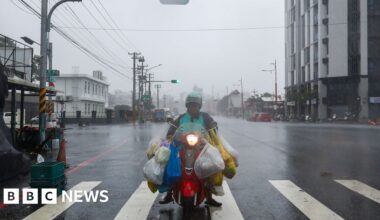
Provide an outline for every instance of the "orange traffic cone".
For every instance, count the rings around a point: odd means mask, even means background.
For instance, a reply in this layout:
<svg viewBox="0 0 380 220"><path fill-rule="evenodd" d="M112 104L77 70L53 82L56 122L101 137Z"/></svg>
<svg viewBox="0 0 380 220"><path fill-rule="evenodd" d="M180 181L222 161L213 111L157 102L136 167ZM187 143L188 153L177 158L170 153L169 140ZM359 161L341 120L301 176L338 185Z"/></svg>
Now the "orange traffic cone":
<svg viewBox="0 0 380 220"><path fill-rule="evenodd" d="M63 162L65 165L65 167L69 167L68 166L66 159L65 144L66 143L65 139L62 139L61 143L60 144L59 152L57 158L57 162Z"/></svg>

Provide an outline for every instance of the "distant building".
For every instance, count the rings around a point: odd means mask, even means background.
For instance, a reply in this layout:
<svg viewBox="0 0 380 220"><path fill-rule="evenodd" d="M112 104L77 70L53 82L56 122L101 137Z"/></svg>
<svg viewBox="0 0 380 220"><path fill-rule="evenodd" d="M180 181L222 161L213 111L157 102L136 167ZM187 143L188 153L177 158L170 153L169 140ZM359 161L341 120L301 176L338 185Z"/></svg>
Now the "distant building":
<svg viewBox="0 0 380 220"><path fill-rule="evenodd" d="M127 92L120 90L114 90L116 91L112 94L109 94L109 107L113 108L114 107L118 105L125 105L132 106L132 92Z"/></svg>
<svg viewBox="0 0 380 220"><path fill-rule="evenodd" d="M56 78L56 89L63 92L66 100L73 100L65 104L66 117L76 117L79 111L82 118L92 117L95 111L96 117L105 117L105 108L108 107L108 98L109 84L105 80L101 71L93 71L93 77L85 74L63 74ZM59 105L55 107L58 109ZM57 97L58 100L61 97Z"/></svg>

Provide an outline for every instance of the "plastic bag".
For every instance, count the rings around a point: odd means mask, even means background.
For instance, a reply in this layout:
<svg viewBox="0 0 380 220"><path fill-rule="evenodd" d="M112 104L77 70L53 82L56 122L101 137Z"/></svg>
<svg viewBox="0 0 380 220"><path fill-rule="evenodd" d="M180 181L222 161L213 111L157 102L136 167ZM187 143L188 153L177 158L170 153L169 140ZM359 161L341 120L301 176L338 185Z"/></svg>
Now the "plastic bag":
<svg viewBox="0 0 380 220"><path fill-rule="evenodd" d="M155 156L154 156L156 161L161 164L166 165L169 160L171 151L166 147L162 146L156 151Z"/></svg>
<svg viewBox="0 0 380 220"><path fill-rule="evenodd" d="M166 169L166 173L167 183L168 185L172 185L174 184L180 179L181 175L181 161L179 153L179 148L171 144L170 147L170 158L167 164Z"/></svg>
<svg viewBox="0 0 380 220"><path fill-rule="evenodd" d="M147 183L148 187L152 193L153 193L157 192L158 188L156 184L152 182L148 181Z"/></svg>
<svg viewBox="0 0 380 220"><path fill-rule="evenodd" d="M215 186L211 187L211 193L217 196L224 196L225 194L223 187L224 186Z"/></svg>
<svg viewBox="0 0 380 220"><path fill-rule="evenodd" d="M194 170L197 176L202 179L210 176L217 173L218 172L222 171L225 167L223 159L219 153L218 149L217 149L213 146L209 144L206 144L198 157L195 162L194 166Z"/></svg>
<svg viewBox="0 0 380 220"><path fill-rule="evenodd" d="M223 173L221 172L219 172L213 175L208 178L208 183L210 183L210 185L215 186L221 186L223 182Z"/></svg>
<svg viewBox="0 0 380 220"><path fill-rule="evenodd" d="M221 135L219 135L220 140L224 148L234 159L236 166L238 166L238 159L239 155L238 151L231 146L229 142L227 142L225 138Z"/></svg>
<svg viewBox="0 0 380 220"><path fill-rule="evenodd" d="M165 166L158 163L155 159L156 158L152 158L145 164L143 169L144 177L149 181L154 183L158 185L161 185L163 181L163 178L165 170Z"/></svg>
<svg viewBox="0 0 380 220"><path fill-rule="evenodd" d="M148 159L150 159L154 156L157 149L158 149L161 144L163 140L161 138L157 137L155 138L154 138L149 142L149 146L146 152Z"/></svg>
<svg viewBox="0 0 380 220"><path fill-rule="evenodd" d="M231 179L236 175L237 169L234 161L233 158L231 158L226 161L225 162L225 169L223 171L223 175L228 178Z"/></svg>

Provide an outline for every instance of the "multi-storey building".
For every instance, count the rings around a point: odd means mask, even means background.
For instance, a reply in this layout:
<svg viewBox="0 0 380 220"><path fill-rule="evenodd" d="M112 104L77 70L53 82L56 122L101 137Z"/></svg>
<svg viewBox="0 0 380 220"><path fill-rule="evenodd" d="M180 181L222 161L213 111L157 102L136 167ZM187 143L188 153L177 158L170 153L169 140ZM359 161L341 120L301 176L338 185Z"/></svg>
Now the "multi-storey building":
<svg viewBox="0 0 380 220"><path fill-rule="evenodd" d="M96 117L105 117L105 107L108 107L108 96L109 84L105 80L103 76L101 71L94 71L92 77L88 75L84 74L64 74L56 78L56 89L63 92L66 99L73 100L65 104L66 117L77 117L79 110L81 117L92 117L95 111L96 113ZM57 105L56 110L60 107Z"/></svg>
<svg viewBox="0 0 380 220"><path fill-rule="evenodd" d="M288 115L309 115L319 119L326 119L334 115L341 116L348 112L355 115L361 120L380 117L380 52L380 5L380 1L376 0L285 0L286 14L285 20L286 26L286 72L285 76L286 94L286 111Z"/></svg>

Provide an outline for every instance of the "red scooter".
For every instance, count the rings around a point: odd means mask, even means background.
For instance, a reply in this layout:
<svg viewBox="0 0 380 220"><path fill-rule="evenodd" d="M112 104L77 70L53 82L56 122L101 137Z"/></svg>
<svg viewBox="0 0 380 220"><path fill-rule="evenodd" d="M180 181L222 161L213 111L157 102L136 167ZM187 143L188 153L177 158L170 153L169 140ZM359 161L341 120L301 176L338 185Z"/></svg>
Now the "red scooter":
<svg viewBox="0 0 380 220"><path fill-rule="evenodd" d="M201 137L197 134L193 132L188 132L180 135L181 148L179 152L181 160L181 166L182 176L179 182L174 186L173 193L174 199L183 209L183 219L189 219L193 213L196 207L198 207L205 199L204 180L199 179L195 173L194 168L194 164L200 153L205 145L205 143ZM208 208L205 209L207 215L209 216Z"/></svg>

